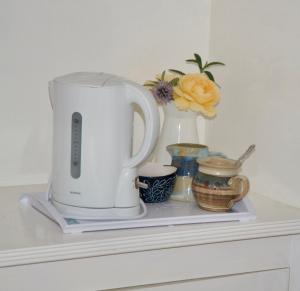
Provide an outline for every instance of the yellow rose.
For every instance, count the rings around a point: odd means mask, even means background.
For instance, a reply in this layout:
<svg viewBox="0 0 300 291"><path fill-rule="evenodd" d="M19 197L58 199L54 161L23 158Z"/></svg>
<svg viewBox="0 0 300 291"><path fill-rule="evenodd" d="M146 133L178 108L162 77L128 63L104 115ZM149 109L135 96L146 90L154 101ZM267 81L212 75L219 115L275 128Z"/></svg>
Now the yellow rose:
<svg viewBox="0 0 300 291"><path fill-rule="evenodd" d="M180 110L186 110L191 109L192 111L201 112L204 116L209 117L213 117L216 113L214 106L219 102L220 94L219 89L213 81L209 80L205 74L194 73L196 74L187 74L181 77L176 87L174 87L174 100L176 107Z"/></svg>

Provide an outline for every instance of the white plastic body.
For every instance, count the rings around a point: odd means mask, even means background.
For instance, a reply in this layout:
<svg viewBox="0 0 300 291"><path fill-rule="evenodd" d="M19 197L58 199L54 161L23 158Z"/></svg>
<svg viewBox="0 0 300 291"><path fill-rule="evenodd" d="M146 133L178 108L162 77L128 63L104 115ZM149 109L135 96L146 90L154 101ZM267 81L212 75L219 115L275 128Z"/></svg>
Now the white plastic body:
<svg viewBox="0 0 300 291"><path fill-rule="evenodd" d="M49 83L50 98L53 109L53 155L51 191L51 198L55 206L62 212L69 215L76 212L76 217L85 217L91 215L99 218L109 216L136 216L139 212L139 193L135 186L135 179L137 175L136 167L148 157L154 147L159 131L159 119L157 107L151 94L141 86L118 77L102 73L75 73L57 78ZM79 112L82 117L81 146L81 169L79 178L73 178L71 174L71 128L72 116L73 112ZM145 116L145 134L144 141L139 152L133 157L131 156L132 148L133 124L133 103L139 104Z"/></svg>

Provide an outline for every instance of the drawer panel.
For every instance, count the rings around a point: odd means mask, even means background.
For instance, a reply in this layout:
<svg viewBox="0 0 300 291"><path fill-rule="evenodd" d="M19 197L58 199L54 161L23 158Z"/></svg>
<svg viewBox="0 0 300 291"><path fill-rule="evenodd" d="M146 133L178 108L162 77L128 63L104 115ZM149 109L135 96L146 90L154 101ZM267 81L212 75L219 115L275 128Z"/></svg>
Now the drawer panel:
<svg viewBox="0 0 300 291"><path fill-rule="evenodd" d="M222 276L244 273L270 270L289 267L289 257L290 241L289 237L279 237L275 238L258 239L192 246L122 254L53 262L12 267L0 268L0 291L19 291L22 285L22 291L42 290L47 291L69 291L101 290L162 283Z"/></svg>
<svg viewBox="0 0 300 291"><path fill-rule="evenodd" d="M201 290L210 291L249 291L288 291L289 281L289 269L278 269L280 270L275 270L259 272L237 275L214 278L209 279L191 280L183 282L178 282L148 286L132 287L128 288L116 289L113 290L128 291L126 290L139 291L197 291Z"/></svg>

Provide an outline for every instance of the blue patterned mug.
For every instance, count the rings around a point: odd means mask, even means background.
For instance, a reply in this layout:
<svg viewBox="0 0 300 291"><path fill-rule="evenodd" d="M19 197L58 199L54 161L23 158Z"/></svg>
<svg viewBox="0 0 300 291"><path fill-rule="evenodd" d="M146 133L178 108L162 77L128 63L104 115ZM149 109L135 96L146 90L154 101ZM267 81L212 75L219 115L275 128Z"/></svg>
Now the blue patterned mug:
<svg viewBox="0 0 300 291"><path fill-rule="evenodd" d="M139 182L146 184L148 188L139 188L140 196L142 200L146 203L164 202L164 201L168 200L173 190L175 184L176 176L176 172L177 168L172 166L165 166L158 163L149 162L147 163L139 169Z"/></svg>

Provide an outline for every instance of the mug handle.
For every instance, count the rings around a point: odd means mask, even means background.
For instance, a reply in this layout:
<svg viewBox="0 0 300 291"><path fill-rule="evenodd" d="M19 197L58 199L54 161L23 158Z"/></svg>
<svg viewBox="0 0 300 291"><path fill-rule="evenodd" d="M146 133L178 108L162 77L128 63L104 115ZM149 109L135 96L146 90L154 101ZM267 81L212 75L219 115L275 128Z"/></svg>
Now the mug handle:
<svg viewBox="0 0 300 291"><path fill-rule="evenodd" d="M147 90L143 87L135 83L128 81L128 97L127 99L130 104L136 104L140 106L144 114L145 122L145 130L143 143L138 153L132 157L127 160L124 165L127 168L133 168L137 166L143 162L151 153L157 140L159 132L160 126L160 120L157 105L154 98L151 94L149 90Z"/></svg>
<svg viewBox="0 0 300 291"><path fill-rule="evenodd" d="M229 201L228 206L229 209L232 208L235 203L241 200L246 196L249 191L250 186L249 181L247 177L242 175L238 175L233 177L228 181L228 185L235 189L237 189L239 193L240 193L238 197Z"/></svg>

